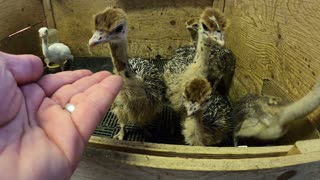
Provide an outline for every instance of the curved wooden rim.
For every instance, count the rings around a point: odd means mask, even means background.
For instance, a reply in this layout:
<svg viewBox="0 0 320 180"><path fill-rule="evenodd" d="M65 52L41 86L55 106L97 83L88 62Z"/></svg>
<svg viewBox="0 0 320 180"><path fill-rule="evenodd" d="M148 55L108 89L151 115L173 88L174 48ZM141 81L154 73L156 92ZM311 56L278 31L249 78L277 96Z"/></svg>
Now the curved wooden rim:
<svg viewBox="0 0 320 180"><path fill-rule="evenodd" d="M105 158L105 160L123 163L136 166L155 168L180 170L203 171L240 171L277 168L304 164L320 162L320 139L313 140L299 141L294 145L282 146L260 147L237 148L235 147L194 147L183 145L172 145L148 143L142 143L123 141L118 141L108 138L92 137L90 140L90 153L95 156L99 156L99 158Z"/></svg>

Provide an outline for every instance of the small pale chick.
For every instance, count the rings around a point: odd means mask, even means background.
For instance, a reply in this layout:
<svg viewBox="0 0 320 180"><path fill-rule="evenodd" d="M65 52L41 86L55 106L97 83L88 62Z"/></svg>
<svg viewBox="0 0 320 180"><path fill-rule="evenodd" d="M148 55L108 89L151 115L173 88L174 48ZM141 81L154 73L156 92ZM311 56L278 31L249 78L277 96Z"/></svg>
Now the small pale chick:
<svg viewBox="0 0 320 180"><path fill-rule="evenodd" d="M155 118L162 111L165 91L165 85L162 79L162 77L158 69L149 60L137 57L128 58L127 47L127 35L128 31L127 22L127 15L122 9L109 7L94 16L95 31L89 42L89 46L93 47L99 44L108 43L111 51L112 59L115 68L113 73L121 75L123 82L123 86L113 104L112 111L117 117L120 125L120 130L118 134L114 135L115 139L123 140L125 136L125 126L128 124L133 124L141 128L142 128L152 122ZM146 135L151 134L147 132Z"/></svg>
<svg viewBox="0 0 320 180"><path fill-rule="evenodd" d="M288 103L284 101L277 97L268 96L248 95L242 98L234 107L232 114L232 120L235 124L234 136L235 138L235 144L236 146L239 138L250 138L267 141L274 140L280 138L287 133L288 128L293 121L298 120L302 120L309 114L315 110L320 104L320 79L319 77L312 91L299 100L292 103Z"/></svg>
<svg viewBox="0 0 320 180"><path fill-rule="evenodd" d="M204 146L217 145L223 141L227 141L229 135L232 127L231 123L231 107L226 97L221 95L217 92L213 93L211 87L210 83L205 79L195 79L188 84L187 83L183 98L183 103L186 109L187 113L187 117L181 122L182 128L182 133L184 137L186 143L190 145L200 146Z"/></svg>
<svg viewBox="0 0 320 180"><path fill-rule="evenodd" d="M74 58L70 51L69 47L62 43L54 43L50 45L48 45L48 38L49 34L48 29L49 28L43 27L38 30L40 39L41 37L42 43L42 50L43 54L48 61L54 63L58 64L60 67L62 72L64 70L64 66L65 62L69 60L73 60Z"/></svg>

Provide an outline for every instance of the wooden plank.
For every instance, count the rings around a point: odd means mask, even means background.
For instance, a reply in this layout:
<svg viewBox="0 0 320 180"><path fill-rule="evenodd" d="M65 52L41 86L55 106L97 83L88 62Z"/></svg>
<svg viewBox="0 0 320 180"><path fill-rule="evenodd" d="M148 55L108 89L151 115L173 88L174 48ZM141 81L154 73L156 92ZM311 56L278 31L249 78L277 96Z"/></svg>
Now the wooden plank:
<svg viewBox="0 0 320 180"><path fill-rule="evenodd" d="M198 17L205 6L212 6L212 0L174 0L176 1L166 0L161 1L155 0L134 0L130 1L118 0L98 0L93 3L83 0L77 0L61 1L53 0L52 2L57 28L60 32L60 40L70 46L75 56L89 56L87 49L87 45L88 41L92 35L93 25L92 15L103 10L108 6L117 6L126 10L128 14L129 24L128 50L130 56L140 56L151 57L159 54L164 55L170 54L173 50L179 46L191 43L189 32L185 28L185 21L192 17ZM93 49L94 56L109 56L108 49L104 46L99 47Z"/></svg>
<svg viewBox="0 0 320 180"><path fill-rule="evenodd" d="M294 177L294 179L319 179L320 175L319 171L320 165L320 152L313 152L305 154L301 154L281 157L265 158L239 159L193 159L174 157L164 157L127 153L104 150L91 148L87 148L77 170L71 179L83 180L114 179L195 179L213 179L217 180L224 179L289 179Z"/></svg>
<svg viewBox="0 0 320 180"><path fill-rule="evenodd" d="M244 95L249 93L252 94L257 94L257 92L261 92L262 88L263 80L256 76L253 76L253 70L248 68L241 65L241 63L238 63L238 59L237 59L235 72L234 77L231 84L229 94L231 98L232 104L233 104L237 101Z"/></svg>
<svg viewBox="0 0 320 180"><path fill-rule="evenodd" d="M292 145L285 146L267 147L255 147L245 148L223 147L212 147L194 146L178 145L174 145L151 143L144 143L125 141L120 141L112 139L93 136L90 140L91 146L93 147L105 149L112 150L120 152L137 153L141 154L150 155L172 157L198 158L217 159L232 159L249 158L266 157L270 157L283 156L287 154L290 149L292 149Z"/></svg>
<svg viewBox="0 0 320 180"><path fill-rule="evenodd" d="M45 14L47 25L48 28L53 29L51 28L56 28L55 20L53 12L51 0L42 0L44 12Z"/></svg>
<svg viewBox="0 0 320 180"><path fill-rule="evenodd" d="M287 0L279 1L267 0L245 1L228 0L226 3L225 14L231 19L231 25L229 29L226 33L226 44L234 53L237 59L237 67L238 75L236 74L234 81L233 89L231 94L232 98L236 100L245 94L254 92L260 94L264 80L271 80L288 95L288 97L294 100L302 97L311 89L320 73L320 49L317 47L320 46L320 20L319 15L320 7L319 2L315 0L303 1L291 1ZM319 115L314 115L312 120L320 120ZM252 79L252 84L247 80ZM244 72L247 76L241 76Z"/></svg>
<svg viewBox="0 0 320 180"><path fill-rule="evenodd" d="M220 9L222 11L224 11L225 7L226 0L213 0L213 7Z"/></svg>
<svg viewBox="0 0 320 180"><path fill-rule="evenodd" d="M38 29L45 25L43 24L39 24L27 30L13 36L0 41L0 51L1 51L13 54L34 54L41 57L43 56L42 54L40 41L38 33Z"/></svg>
<svg viewBox="0 0 320 180"><path fill-rule="evenodd" d="M302 141L296 142L292 149L288 152L289 155L303 153L305 154L313 152L320 152L320 141L318 140L309 140L305 141Z"/></svg>
<svg viewBox="0 0 320 180"><path fill-rule="evenodd" d="M45 20L45 18L43 12L43 8L40 0L14 0L16 1L8 0L3 0L1 1L0 12L0 40L1 40L7 37L11 34L24 28L28 27L28 26L37 24Z"/></svg>

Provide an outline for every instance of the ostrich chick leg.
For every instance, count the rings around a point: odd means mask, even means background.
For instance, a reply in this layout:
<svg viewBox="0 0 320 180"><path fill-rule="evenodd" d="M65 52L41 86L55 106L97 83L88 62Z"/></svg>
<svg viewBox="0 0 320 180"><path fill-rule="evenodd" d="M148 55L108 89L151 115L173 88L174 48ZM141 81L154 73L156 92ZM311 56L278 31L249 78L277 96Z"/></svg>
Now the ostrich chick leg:
<svg viewBox="0 0 320 180"><path fill-rule="evenodd" d="M123 139L125 135L125 124L124 123L120 123L120 129L118 133L112 137L115 139L122 140L123 140Z"/></svg>
<svg viewBox="0 0 320 180"><path fill-rule="evenodd" d="M62 73L64 70L64 64L62 64L60 65L61 71Z"/></svg>

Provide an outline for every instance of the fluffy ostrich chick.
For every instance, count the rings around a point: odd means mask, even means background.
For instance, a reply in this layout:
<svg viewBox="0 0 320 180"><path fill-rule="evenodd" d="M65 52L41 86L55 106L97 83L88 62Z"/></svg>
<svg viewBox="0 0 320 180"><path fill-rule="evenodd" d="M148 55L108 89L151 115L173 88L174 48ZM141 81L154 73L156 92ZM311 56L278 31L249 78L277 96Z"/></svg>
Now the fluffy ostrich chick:
<svg viewBox="0 0 320 180"><path fill-rule="evenodd" d="M217 85L220 81L223 76L225 70L227 66L220 65L225 62L221 60L216 58L213 60L210 54L213 48L217 45L224 46L223 32L227 25L227 21L223 14L219 10L211 8L206 8L203 12L200 17L198 31L198 38L196 50L196 53L193 60L190 66L188 62L179 61L175 62L172 59L165 67L164 79L168 88L167 91L167 96L173 109L179 112L183 111L184 109L182 101L183 99L183 93L186 89L186 85L197 79L208 79L211 84L212 91L215 91ZM175 64L176 63L181 63L181 65Z"/></svg>
<svg viewBox="0 0 320 180"><path fill-rule="evenodd" d="M211 86L209 82L205 79L195 79L186 85L186 89L183 95L183 103L186 109L187 113L187 117L181 122L182 128L182 133L184 137L185 143L190 145L205 146L215 145L220 143L223 141L228 139L228 135L232 132L231 119L231 107L228 100L225 96L221 95L217 92L212 92Z"/></svg>
<svg viewBox="0 0 320 180"><path fill-rule="evenodd" d="M228 49L223 46L224 42L224 32L227 28L229 26L229 22L223 15L219 10L209 8L203 13L202 20L205 22L209 19L212 20L212 18L210 19L210 15L215 14L219 17L221 26L225 26L224 27L220 34L216 33L221 38L223 43L216 43L212 44L211 53L210 51L209 71L212 72L208 76L209 81L211 82L213 86L219 86L217 90L224 95L228 94L228 93L234 73L235 67L235 58L232 52ZM186 28L190 33L193 44L196 45L198 40L199 20L198 22L196 18L192 18L185 22ZM222 81L219 80L222 74ZM199 26L203 26L202 22ZM211 22L204 23L208 24Z"/></svg>
<svg viewBox="0 0 320 180"><path fill-rule="evenodd" d="M123 87L114 102L112 110L117 117L120 125L120 130L118 134L113 137L121 140L124 138L125 132L125 124L133 124L142 127L149 124L163 109L162 101L164 96L165 86L160 74L157 68L147 60L138 57L134 58L128 58L127 51L127 14L121 9L108 7L103 11L94 16L95 31L92 37L89 41L89 46L92 47L99 44L108 43L111 51L113 64L115 65L114 73L119 74L123 79Z"/></svg>
<svg viewBox="0 0 320 180"><path fill-rule="evenodd" d="M291 122L297 120L302 119L309 114L315 110L320 104L320 79L319 77L313 89L309 93L299 100L295 102L289 104L280 98L269 96L248 95L242 98L234 107L232 115L233 122L237 125L235 127L234 134L235 138L252 138L260 140L275 140L281 137L286 133Z"/></svg>
<svg viewBox="0 0 320 180"><path fill-rule="evenodd" d="M62 43L57 43L51 44L49 47L48 42L48 37L49 33L48 32L48 28L44 27L43 27L38 30L40 39L41 37L42 43L42 50L43 54L48 61L51 62L58 64L60 67L62 72L64 69L64 63L69 60L73 60L73 55L72 55L70 50L69 47Z"/></svg>
<svg viewBox="0 0 320 180"><path fill-rule="evenodd" d="M183 133L186 143L192 145L210 145L217 144L224 140L231 128L230 119L230 112L231 108L226 97L221 96L220 94L214 93L218 84L223 77L225 69L221 69L227 66L222 66L223 61L216 57L213 60L211 54L216 45L220 46L224 46L224 39L223 34L226 27L226 19L218 9L208 8L201 14L199 22L197 45L196 50L196 54L194 58L193 63L188 66L185 71L178 75L176 75L176 79L171 78L174 77L166 72L164 76L168 86L168 91L167 95L173 108L177 111L182 112L186 111L186 116L182 116L183 122L182 120ZM208 102L215 102L209 107ZM206 113L206 119L204 118Z"/></svg>

